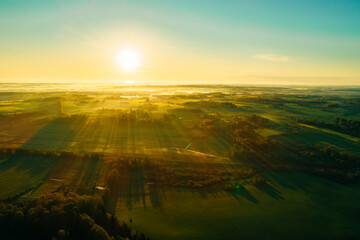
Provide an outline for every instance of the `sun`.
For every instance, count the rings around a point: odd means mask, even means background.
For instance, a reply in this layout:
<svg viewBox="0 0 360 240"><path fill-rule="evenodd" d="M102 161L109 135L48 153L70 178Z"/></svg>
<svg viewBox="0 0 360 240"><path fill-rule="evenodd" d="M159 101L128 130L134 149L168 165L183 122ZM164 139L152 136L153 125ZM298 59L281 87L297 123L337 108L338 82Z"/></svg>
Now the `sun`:
<svg viewBox="0 0 360 240"><path fill-rule="evenodd" d="M139 67L141 66L140 62L140 58L139 53L133 50L129 49L125 49L118 53L117 58L117 62L125 72L130 72L134 71Z"/></svg>

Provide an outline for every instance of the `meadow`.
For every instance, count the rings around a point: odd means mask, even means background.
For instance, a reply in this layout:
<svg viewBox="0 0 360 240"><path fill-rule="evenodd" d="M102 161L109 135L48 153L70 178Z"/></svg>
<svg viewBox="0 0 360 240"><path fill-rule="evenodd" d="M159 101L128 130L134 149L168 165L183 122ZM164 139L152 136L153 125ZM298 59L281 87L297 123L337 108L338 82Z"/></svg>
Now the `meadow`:
<svg viewBox="0 0 360 240"><path fill-rule="evenodd" d="M151 239L355 239L360 237L359 225L360 175L360 88L338 87L294 87L203 85L175 86L124 86L100 85L95 87L60 84L1 84L0 103L0 198L3 202L12 204L34 198L40 198L49 194L74 194L99 198L108 212Z"/></svg>

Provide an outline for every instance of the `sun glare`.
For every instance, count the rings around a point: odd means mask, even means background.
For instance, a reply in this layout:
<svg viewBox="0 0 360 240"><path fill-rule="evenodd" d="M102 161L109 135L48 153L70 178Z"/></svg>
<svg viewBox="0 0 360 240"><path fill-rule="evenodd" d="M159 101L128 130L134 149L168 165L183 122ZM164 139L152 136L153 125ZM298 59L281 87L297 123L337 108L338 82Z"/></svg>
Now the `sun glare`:
<svg viewBox="0 0 360 240"><path fill-rule="evenodd" d="M129 80L124 81L125 84L134 84L136 82Z"/></svg>
<svg viewBox="0 0 360 240"><path fill-rule="evenodd" d="M117 62L125 72L130 72L134 71L139 67L141 66L140 62L140 58L138 52L128 49L127 49L120 52L117 57Z"/></svg>

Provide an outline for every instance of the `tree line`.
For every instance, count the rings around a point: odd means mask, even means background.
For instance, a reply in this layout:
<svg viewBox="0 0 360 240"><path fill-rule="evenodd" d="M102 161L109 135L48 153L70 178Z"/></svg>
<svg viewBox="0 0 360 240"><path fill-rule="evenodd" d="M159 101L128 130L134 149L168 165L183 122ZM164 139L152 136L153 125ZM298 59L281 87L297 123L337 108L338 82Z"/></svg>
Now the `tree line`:
<svg viewBox="0 0 360 240"><path fill-rule="evenodd" d="M62 240L69 239L112 240L144 240L148 239L141 233L136 232L127 224L121 221L115 216L106 212L103 202L100 197L86 196L80 196L74 193L62 194L64 193L57 193L35 198L29 198L21 199L15 202L0 202L0 233L4 239L43 239Z"/></svg>
<svg viewBox="0 0 360 240"><path fill-rule="evenodd" d="M93 153L88 153L82 154L74 152L68 151L62 151L47 149L48 150L42 149L38 149L16 148L0 148L0 156L3 155L11 155L32 156L43 157L57 159L76 159L74 158L81 159L99 161L103 160L103 155L104 154L95 152Z"/></svg>
<svg viewBox="0 0 360 240"><path fill-rule="evenodd" d="M295 151L301 158L301 166L306 166L305 172L329 179L341 183L349 183L353 182L360 177L360 159L354 155L347 152L342 152L335 148L331 146L311 145L304 145L295 149Z"/></svg>

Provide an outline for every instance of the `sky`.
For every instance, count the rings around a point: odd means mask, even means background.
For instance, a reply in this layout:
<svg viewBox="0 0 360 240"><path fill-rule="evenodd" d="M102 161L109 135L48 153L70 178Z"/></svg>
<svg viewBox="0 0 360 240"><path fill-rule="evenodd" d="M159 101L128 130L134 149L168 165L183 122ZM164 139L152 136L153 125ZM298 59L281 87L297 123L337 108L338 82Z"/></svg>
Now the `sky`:
<svg viewBox="0 0 360 240"><path fill-rule="evenodd" d="M153 84L240 84L353 85L360 85L360 0L226 0L222 1L208 0L177 1L163 0L76 0L14 0L0 2L0 82L71 82L90 83L95 82ZM131 51L137 53L138 61L136 69L125 72L118 60L123 51Z"/></svg>

